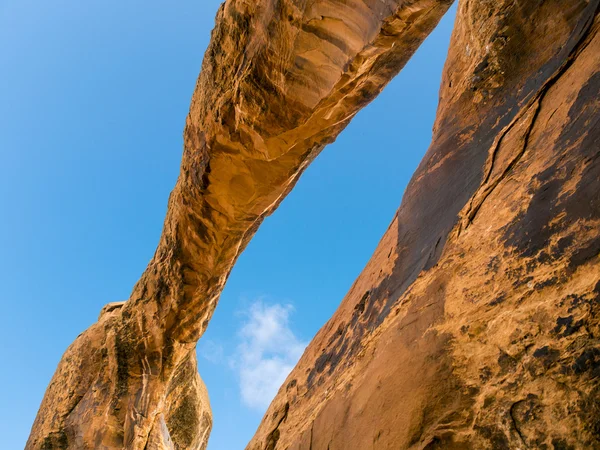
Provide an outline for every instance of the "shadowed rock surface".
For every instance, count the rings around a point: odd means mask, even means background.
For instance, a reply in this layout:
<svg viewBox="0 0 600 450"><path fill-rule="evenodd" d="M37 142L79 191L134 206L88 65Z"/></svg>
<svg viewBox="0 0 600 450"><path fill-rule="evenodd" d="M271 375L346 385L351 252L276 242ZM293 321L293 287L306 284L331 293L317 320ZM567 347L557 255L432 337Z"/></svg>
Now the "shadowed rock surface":
<svg viewBox="0 0 600 450"><path fill-rule="evenodd" d="M196 369L195 346L206 327L231 268L267 214L272 213L316 155L337 136L359 110L373 99L403 66L448 9L452 0L228 0L218 12L217 21L193 97L184 132L184 152L179 179L170 197L163 233L154 257L125 304L110 304L104 309L98 322L78 337L64 355L44 397L27 444L26 449L204 449L212 421L207 395Z"/></svg>
<svg viewBox="0 0 600 450"><path fill-rule="evenodd" d="M600 46L598 0L461 1L444 74L432 144L407 188L400 209L369 262L330 321L318 333L272 403L248 450L434 449L600 449Z"/></svg>

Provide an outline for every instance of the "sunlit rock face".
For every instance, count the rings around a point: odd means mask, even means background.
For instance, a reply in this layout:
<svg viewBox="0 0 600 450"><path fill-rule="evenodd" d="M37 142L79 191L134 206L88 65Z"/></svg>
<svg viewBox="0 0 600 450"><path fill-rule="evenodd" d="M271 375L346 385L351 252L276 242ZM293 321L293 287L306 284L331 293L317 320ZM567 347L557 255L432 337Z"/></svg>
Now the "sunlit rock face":
<svg viewBox="0 0 600 450"><path fill-rule="evenodd" d="M128 359L132 350L119 337L118 330L123 303L112 303L104 308L97 323L80 335L65 353L49 386L35 422L26 448L43 449L132 448L132 440L125 441L125 427L130 426L137 409L145 406L144 400L158 394L149 392L152 368L147 365L149 359L143 355L141 374L134 372L137 368L129 366ZM160 391L161 399L160 409L155 416L144 448L150 450L185 449L205 449L212 425L212 418L207 391L198 373L195 350L184 356L170 378L164 381ZM120 400L127 395L131 378L139 379L141 388L136 397L128 400L133 413L127 416Z"/></svg>
<svg viewBox="0 0 600 450"><path fill-rule="evenodd" d="M66 351L47 390L27 444L26 449L204 449L212 422L208 398L196 369L195 346L206 327L231 268L265 217L273 212L315 156L338 135L360 109L372 100L404 65L447 10L452 0L229 0L218 10L217 21L193 97L184 133L184 153L179 179L170 197L163 233L154 257L126 303L105 306L97 323L81 334Z"/></svg>
<svg viewBox="0 0 600 450"><path fill-rule="evenodd" d="M248 450L421 449L600 448L600 269L600 142L599 105L600 73L599 0L461 0L443 80L433 142L406 191L400 209L373 256L330 321L319 332L269 408ZM229 0L220 9L186 123L181 173L170 199L164 230L154 257L126 303L106 305L97 323L80 335L65 353L43 399L26 449L205 449L212 421L206 390L196 370L195 345L205 329L232 266L266 216L274 211L310 162L399 71L450 6L451 0Z"/></svg>
<svg viewBox="0 0 600 450"><path fill-rule="evenodd" d="M248 449L330 450L353 449L600 449L600 46L598 1L575 0L473 1L461 0L443 78L432 144L405 193L399 210L371 259L342 302L337 312L315 337L273 401Z"/></svg>

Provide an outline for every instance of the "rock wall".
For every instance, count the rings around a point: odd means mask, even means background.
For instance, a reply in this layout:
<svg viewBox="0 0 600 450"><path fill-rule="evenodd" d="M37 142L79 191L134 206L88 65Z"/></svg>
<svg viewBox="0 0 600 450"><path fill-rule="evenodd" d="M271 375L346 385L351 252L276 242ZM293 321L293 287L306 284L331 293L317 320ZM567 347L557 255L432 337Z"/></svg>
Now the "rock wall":
<svg viewBox="0 0 600 450"><path fill-rule="evenodd" d="M399 210L373 256L330 321L318 333L272 403L248 449L328 450L355 449L600 449L600 46L598 1L573 0L479 1L461 0L442 83L439 106L432 144L407 189Z"/></svg>

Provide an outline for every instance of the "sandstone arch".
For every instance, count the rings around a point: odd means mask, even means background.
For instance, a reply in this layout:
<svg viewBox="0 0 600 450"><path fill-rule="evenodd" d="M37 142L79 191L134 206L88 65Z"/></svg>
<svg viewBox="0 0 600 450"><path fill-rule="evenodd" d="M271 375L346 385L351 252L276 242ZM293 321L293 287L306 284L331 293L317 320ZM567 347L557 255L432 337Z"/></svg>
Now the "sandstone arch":
<svg viewBox="0 0 600 450"><path fill-rule="evenodd" d="M410 184L397 215L370 262L328 324L319 333L272 404L249 449L420 448L569 448L599 447L598 252L600 211L598 98L600 62L598 0L503 0L495 2L462 0L446 66L432 145ZM204 448L211 421L205 390L195 368L194 345L203 332L233 264L266 215L276 208L309 163L385 85L403 66L453 2L446 0L228 0L220 10L186 122L181 174L170 199L163 234L154 257L126 303L105 308L97 323L77 338L64 355L42 403L26 448L122 448L135 449Z"/></svg>

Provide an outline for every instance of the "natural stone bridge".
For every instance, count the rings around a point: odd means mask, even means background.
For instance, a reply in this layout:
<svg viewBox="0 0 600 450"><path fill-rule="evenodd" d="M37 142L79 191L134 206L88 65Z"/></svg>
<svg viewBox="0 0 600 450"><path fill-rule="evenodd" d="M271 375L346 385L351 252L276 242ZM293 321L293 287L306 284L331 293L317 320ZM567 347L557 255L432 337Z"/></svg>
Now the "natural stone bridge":
<svg viewBox="0 0 600 450"><path fill-rule="evenodd" d="M269 408L248 449L443 449L600 448L600 123L600 46L598 0L461 0L442 83L433 141L407 189L398 212L372 258L328 323L321 329ZM81 334L67 350L47 390L26 449L204 449L212 423L206 390L197 372L195 350L234 263L264 219L273 212L317 154L340 133L358 111L376 97L409 59L451 5L450 0L229 0L220 8L187 119L181 173L170 198L163 233L155 255L126 303L106 306L97 323Z"/></svg>

